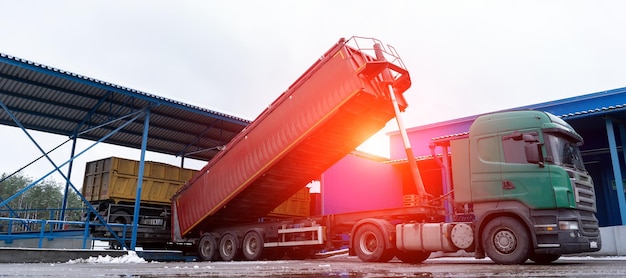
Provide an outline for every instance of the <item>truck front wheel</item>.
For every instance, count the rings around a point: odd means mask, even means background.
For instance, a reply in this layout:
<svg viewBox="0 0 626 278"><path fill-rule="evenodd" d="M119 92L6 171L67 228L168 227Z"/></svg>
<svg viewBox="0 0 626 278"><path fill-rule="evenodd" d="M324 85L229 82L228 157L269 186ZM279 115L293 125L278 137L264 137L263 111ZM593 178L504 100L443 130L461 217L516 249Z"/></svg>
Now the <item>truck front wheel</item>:
<svg viewBox="0 0 626 278"><path fill-rule="evenodd" d="M204 234L201 238L198 244L198 255L202 261L213 261L217 259L218 252L218 248L216 239L210 234Z"/></svg>
<svg viewBox="0 0 626 278"><path fill-rule="evenodd" d="M491 258L496 264L522 264L528 259L529 251L530 237L525 227L517 220L511 217L499 217L490 221L485 227L482 234L482 240L487 256Z"/></svg>
<svg viewBox="0 0 626 278"><path fill-rule="evenodd" d="M237 237L232 234L225 234L220 238L219 249L219 255L223 261L230 261L238 259L240 253L240 249L238 247Z"/></svg>
<svg viewBox="0 0 626 278"><path fill-rule="evenodd" d="M387 249L385 245L385 235L376 225L368 223L359 227L355 235L353 247L357 256L358 256L360 260L367 262L387 262L393 258L394 254L393 249Z"/></svg>

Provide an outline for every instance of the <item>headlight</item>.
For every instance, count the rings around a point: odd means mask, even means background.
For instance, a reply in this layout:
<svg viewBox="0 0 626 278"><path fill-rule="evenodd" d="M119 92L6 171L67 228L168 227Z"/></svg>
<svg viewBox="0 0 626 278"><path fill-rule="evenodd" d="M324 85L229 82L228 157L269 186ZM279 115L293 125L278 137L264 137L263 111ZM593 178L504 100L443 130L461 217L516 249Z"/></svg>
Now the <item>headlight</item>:
<svg viewBox="0 0 626 278"><path fill-rule="evenodd" d="M578 230L579 228L578 222L576 221L559 221L559 229L562 230Z"/></svg>

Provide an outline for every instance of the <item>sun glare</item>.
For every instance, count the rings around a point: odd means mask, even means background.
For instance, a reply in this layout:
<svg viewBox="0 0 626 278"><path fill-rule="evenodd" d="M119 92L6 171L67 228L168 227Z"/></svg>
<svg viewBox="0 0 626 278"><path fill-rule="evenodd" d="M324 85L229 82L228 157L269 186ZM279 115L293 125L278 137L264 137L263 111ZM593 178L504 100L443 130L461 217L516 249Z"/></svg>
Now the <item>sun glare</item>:
<svg viewBox="0 0 626 278"><path fill-rule="evenodd" d="M391 157L390 156L390 150L389 139L385 132L378 132L368 139L356 149L365 152L371 154L387 158Z"/></svg>

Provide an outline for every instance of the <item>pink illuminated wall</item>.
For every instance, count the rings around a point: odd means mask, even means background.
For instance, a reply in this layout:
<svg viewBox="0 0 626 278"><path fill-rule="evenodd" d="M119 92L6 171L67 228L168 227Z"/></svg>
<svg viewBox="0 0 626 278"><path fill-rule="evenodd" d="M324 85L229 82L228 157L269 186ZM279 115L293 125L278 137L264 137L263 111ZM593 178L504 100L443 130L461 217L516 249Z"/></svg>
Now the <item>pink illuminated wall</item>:
<svg viewBox="0 0 626 278"><path fill-rule="evenodd" d="M378 209L402 207L403 201L403 195L402 174L391 165L381 163L379 159L374 159L370 156L352 154L345 157L323 174L321 180L322 214L333 214Z"/></svg>

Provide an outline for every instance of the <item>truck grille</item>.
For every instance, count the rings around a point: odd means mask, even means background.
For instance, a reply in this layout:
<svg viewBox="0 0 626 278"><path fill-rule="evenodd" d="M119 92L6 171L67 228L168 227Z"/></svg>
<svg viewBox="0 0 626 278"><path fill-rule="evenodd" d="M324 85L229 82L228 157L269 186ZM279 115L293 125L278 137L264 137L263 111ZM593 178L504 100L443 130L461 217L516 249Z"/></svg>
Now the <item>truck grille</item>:
<svg viewBox="0 0 626 278"><path fill-rule="evenodd" d="M570 173L571 180L575 193L575 199L580 215L581 231L586 236L599 236L599 226L598 221L594 214L596 211L596 200L593 182L589 175L578 173Z"/></svg>
<svg viewBox="0 0 626 278"><path fill-rule="evenodd" d="M571 179L572 184L575 192L575 196L578 209L587 211L596 212L596 208L594 186L590 176L577 173L575 177Z"/></svg>
<svg viewBox="0 0 626 278"><path fill-rule="evenodd" d="M581 230L583 235L588 236L594 237L599 235L599 226L597 218L592 214L594 213L588 212L580 211L581 215L580 220L581 225L582 223Z"/></svg>

